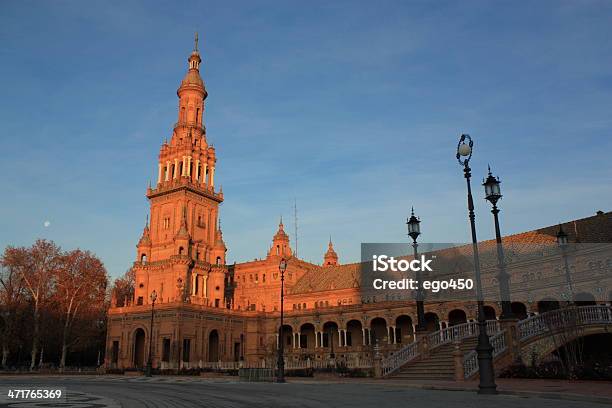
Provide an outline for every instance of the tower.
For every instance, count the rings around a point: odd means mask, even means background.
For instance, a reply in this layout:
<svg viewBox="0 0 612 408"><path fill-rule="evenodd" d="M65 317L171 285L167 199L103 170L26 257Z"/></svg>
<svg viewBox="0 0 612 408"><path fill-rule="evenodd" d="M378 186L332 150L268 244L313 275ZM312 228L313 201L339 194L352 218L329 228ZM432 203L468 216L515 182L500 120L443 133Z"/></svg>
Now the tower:
<svg viewBox="0 0 612 408"><path fill-rule="evenodd" d="M333 244L330 236L330 238L327 251L324 256L324 260L323 265L324 267L333 266L337 266L338 264L338 256L333 247Z"/></svg>
<svg viewBox="0 0 612 408"><path fill-rule="evenodd" d="M138 246L138 257L134 265L136 278L135 299L138 304L147 303L153 289L158 294L157 302L189 302L215 306L224 305L225 245L218 227L219 205L223 200L223 193L215 188L216 155L214 147L208 145L206 130L203 121L207 92L200 74L201 59L196 33L195 46L188 59L187 71L177 91L178 101L178 113L170 141L162 144L158 159L158 178L154 188L148 187L146 195L150 204L150 225L146 226ZM214 279L208 284L208 278L214 275Z"/></svg>
<svg viewBox="0 0 612 408"><path fill-rule="evenodd" d="M284 230L283 220L281 216L277 232L273 238L273 242L270 248L268 253L268 257L278 256L286 259L292 257L292 250L291 250L289 237Z"/></svg>

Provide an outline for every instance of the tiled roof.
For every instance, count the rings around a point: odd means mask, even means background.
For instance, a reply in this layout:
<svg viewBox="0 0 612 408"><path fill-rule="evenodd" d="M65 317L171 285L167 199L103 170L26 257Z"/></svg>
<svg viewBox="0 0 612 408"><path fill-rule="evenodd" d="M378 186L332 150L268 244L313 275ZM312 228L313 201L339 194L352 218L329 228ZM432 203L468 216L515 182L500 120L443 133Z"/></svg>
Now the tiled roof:
<svg viewBox="0 0 612 408"><path fill-rule="evenodd" d="M321 267L313 265L291 289L290 293L295 294L360 287L360 263L354 263L336 266ZM540 251L556 248L556 236L559 226L555 225L535 230L503 237L503 241L506 258L509 264L514 260L523 259ZM594 216L568 222L562 224L563 229L568 235L569 242L592 243L612 243L612 212L599 213ZM459 270L465 271L472 268L472 249L471 244L437 251L438 258L437 265L443 264L446 257L453 265L447 264L446 271ZM480 261L482 268L497 265L496 240L479 241Z"/></svg>

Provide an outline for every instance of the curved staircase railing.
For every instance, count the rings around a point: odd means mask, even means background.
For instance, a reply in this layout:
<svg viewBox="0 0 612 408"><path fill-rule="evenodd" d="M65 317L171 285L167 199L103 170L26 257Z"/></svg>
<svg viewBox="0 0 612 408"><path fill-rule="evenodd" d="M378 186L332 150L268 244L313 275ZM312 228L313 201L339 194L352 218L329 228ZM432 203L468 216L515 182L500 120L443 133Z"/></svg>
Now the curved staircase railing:
<svg viewBox="0 0 612 408"><path fill-rule="evenodd" d="M461 341L464 339L477 336L478 332L478 322L468 322L461 324L452 326L430 333L426 336L427 342L427 348L431 350L454 341ZM424 342L422 338L421 340L408 344L393 354L381 360L382 376L387 376L400 368L409 362L419 357ZM498 320L487 320L487 333L499 333L500 327Z"/></svg>
<svg viewBox="0 0 612 408"><path fill-rule="evenodd" d="M523 320L518 323L518 331L521 342L530 338L541 334L573 325L578 325L604 323L612 323L612 307L605 305L591 305L587 306L576 306L549 311L541 314L535 315Z"/></svg>
<svg viewBox="0 0 612 408"><path fill-rule="evenodd" d="M463 364L464 370L464 376L466 379L474 375L479 371L477 353L475 350L472 350L464 356ZM493 358L497 357L507 349L506 338L506 330L503 330L490 337L490 342L493 349Z"/></svg>
<svg viewBox="0 0 612 408"><path fill-rule="evenodd" d="M612 307L605 305L589 305L587 306L571 306L566 308L554 310L531 316L517 323L517 328L520 342L523 342L533 337L568 327L595 324L612 324ZM464 376L466 379L474 375L478 372L478 363L476 351L469 351L464 357ZM491 337L490 340L493 347L493 359L507 350L506 338L504 330Z"/></svg>

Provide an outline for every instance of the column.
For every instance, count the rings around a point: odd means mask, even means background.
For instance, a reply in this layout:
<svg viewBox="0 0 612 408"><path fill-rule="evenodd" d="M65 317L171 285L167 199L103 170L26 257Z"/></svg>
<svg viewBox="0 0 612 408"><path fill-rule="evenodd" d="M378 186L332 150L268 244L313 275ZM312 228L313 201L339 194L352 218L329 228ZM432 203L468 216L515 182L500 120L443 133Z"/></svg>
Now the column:
<svg viewBox="0 0 612 408"><path fill-rule="evenodd" d="M196 181L199 181L200 175L200 160L198 159L196 160L195 171L195 177Z"/></svg>
<svg viewBox="0 0 612 408"><path fill-rule="evenodd" d="M190 179L191 177L191 168L192 158L193 157L189 156L187 158L187 175Z"/></svg>
<svg viewBox="0 0 612 408"><path fill-rule="evenodd" d="M196 286L197 274L192 274L192 291L191 289L192 295L194 295L196 294Z"/></svg>
<svg viewBox="0 0 612 408"><path fill-rule="evenodd" d="M392 341L392 326L388 326L388 344L393 344Z"/></svg>
<svg viewBox="0 0 612 408"><path fill-rule="evenodd" d="M417 338L416 340L416 325L414 324L412 324L413 332L412 331L413 337L413 342L416 342Z"/></svg>
<svg viewBox="0 0 612 408"><path fill-rule="evenodd" d="M362 327L362 341L364 347L366 344L366 329Z"/></svg>
<svg viewBox="0 0 612 408"><path fill-rule="evenodd" d="M170 169L171 163L172 162L168 161L166 163L166 168L165 181L169 181L170 173Z"/></svg>
<svg viewBox="0 0 612 408"><path fill-rule="evenodd" d="M163 167L161 162L159 163L158 164L158 180L157 182L158 184L162 182L162 171Z"/></svg>
<svg viewBox="0 0 612 408"><path fill-rule="evenodd" d="M174 175L173 179L176 179L178 176L178 158L175 158L174 161Z"/></svg>
<svg viewBox="0 0 612 408"><path fill-rule="evenodd" d="M187 174L187 160L186 156L182 156L182 160L183 164L182 169L181 176L186 176Z"/></svg>
<svg viewBox="0 0 612 408"><path fill-rule="evenodd" d="M318 348L319 346L319 332L317 331L315 331L315 348Z"/></svg>
<svg viewBox="0 0 612 408"><path fill-rule="evenodd" d="M341 329L338 329L338 333L339 341L338 346L341 347L342 345L342 334Z"/></svg>
<svg viewBox="0 0 612 408"><path fill-rule="evenodd" d="M207 164L205 161L203 164L203 171L202 180L201 182L205 184L206 182L207 184Z"/></svg>
<svg viewBox="0 0 612 408"><path fill-rule="evenodd" d="M297 333L292 333L292 346L295 350L296 346L295 335Z"/></svg>
<svg viewBox="0 0 612 408"><path fill-rule="evenodd" d="M343 342L344 340L344 345L347 346L347 331L345 328L343 331L344 338Z"/></svg>
<svg viewBox="0 0 612 408"><path fill-rule="evenodd" d="M214 181L215 167L213 166L211 166L210 181L210 186L213 187L214 187Z"/></svg>
<svg viewBox="0 0 612 408"><path fill-rule="evenodd" d="M206 275L202 275L202 281L203 279L202 288L202 297L206 298L207 296L207 282L208 276Z"/></svg>

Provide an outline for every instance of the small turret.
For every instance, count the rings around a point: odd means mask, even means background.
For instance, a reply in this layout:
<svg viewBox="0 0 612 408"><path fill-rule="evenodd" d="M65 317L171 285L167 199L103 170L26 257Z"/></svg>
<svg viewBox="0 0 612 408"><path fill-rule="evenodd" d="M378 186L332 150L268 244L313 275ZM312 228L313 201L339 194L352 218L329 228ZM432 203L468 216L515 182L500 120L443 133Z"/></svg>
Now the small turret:
<svg viewBox="0 0 612 408"><path fill-rule="evenodd" d="M150 258L150 255L152 243L151 241L148 220L148 215L146 221L145 227L144 227L142 235L137 245L138 255L138 260L142 263L146 263L147 259Z"/></svg>
<svg viewBox="0 0 612 408"><path fill-rule="evenodd" d="M331 236L330 238L327 251L324 256L324 260L323 265L325 267L330 266L334 266L338 265L338 256L333 247L333 242L332 244Z"/></svg>
<svg viewBox="0 0 612 408"><path fill-rule="evenodd" d="M273 242L272 246L269 251L268 257L274 256L278 256L288 258L292 256L292 250L291 250L289 237L284 230L284 227L281 216L278 229L276 233L273 238Z"/></svg>

